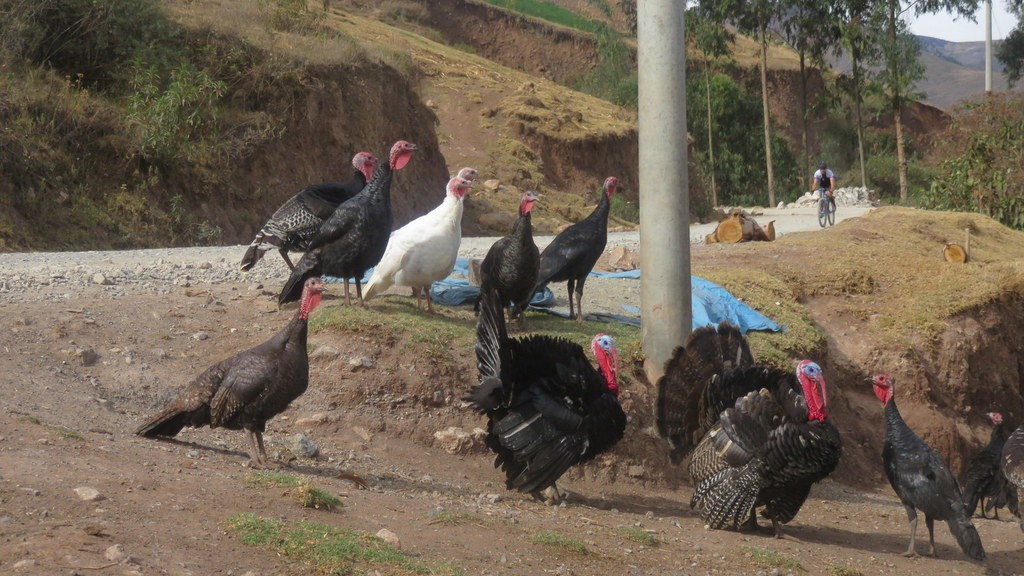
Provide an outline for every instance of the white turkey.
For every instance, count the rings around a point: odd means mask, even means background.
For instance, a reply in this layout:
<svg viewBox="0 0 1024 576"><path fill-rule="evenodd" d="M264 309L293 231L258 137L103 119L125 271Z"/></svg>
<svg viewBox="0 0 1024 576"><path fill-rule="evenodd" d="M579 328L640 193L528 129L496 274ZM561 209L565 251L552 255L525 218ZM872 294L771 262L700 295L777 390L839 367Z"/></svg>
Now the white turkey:
<svg viewBox="0 0 1024 576"><path fill-rule="evenodd" d="M416 295L419 307L421 292L425 295L427 310L433 312L429 291L433 282L446 278L451 272L456 260L461 240L461 223L465 196L472 184L470 180L457 176L449 180L445 199L439 206L395 231L391 235L383 257L376 267L366 287L364 296L367 300L394 285L411 287Z"/></svg>

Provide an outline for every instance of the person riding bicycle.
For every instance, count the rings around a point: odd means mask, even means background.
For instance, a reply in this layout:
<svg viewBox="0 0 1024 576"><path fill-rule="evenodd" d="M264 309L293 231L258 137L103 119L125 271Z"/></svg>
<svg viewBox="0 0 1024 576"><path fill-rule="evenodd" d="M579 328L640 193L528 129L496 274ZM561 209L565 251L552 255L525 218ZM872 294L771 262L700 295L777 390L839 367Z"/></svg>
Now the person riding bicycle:
<svg viewBox="0 0 1024 576"><path fill-rule="evenodd" d="M834 195L835 181L836 180L834 172L828 168L826 163L823 160L819 165L818 170L813 174L814 188L811 192L820 191L827 191L828 197L833 205L835 205Z"/></svg>

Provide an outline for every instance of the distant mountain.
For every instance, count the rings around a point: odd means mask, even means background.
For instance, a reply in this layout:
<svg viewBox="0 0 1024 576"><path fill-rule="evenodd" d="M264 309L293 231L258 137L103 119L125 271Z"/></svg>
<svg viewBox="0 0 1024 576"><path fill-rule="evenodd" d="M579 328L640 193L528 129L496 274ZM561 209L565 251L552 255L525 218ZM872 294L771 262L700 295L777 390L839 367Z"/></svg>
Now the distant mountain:
<svg viewBox="0 0 1024 576"><path fill-rule="evenodd" d="M916 85L915 90L925 94L925 101L938 107L948 110L960 101L984 93L985 75L984 66L985 46L983 41L965 42L953 42L926 36L917 36L921 47L920 58L925 67L925 78ZM1001 63L993 57L993 74L992 83L994 91L1007 91L1007 84ZM845 72L851 71L849 57L833 60L832 65L838 70ZM1022 91L1019 84L1013 91Z"/></svg>

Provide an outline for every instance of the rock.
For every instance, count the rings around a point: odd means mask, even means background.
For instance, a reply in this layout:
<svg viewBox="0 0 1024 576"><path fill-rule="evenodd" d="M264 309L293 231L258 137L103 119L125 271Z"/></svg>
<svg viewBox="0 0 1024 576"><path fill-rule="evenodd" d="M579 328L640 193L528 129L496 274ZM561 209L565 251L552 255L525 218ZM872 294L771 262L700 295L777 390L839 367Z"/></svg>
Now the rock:
<svg viewBox="0 0 1024 576"><path fill-rule="evenodd" d="M332 347L324 345L320 345L309 357L311 359L322 359L333 360L341 356L341 352Z"/></svg>
<svg viewBox="0 0 1024 576"><path fill-rule="evenodd" d="M639 254L630 250L623 246L618 246L613 248L608 252L603 255L595 266L596 269L609 272L628 271L637 269L639 265Z"/></svg>
<svg viewBox="0 0 1024 576"><path fill-rule="evenodd" d="M209 337L208 333L204 331L200 331L195 333L191 336L193 340L202 341L207 340Z"/></svg>
<svg viewBox="0 0 1024 576"><path fill-rule="evenodd" d="M628 467L627 472L627 476L635 478L642 478L645 474L645 470L644 466L640 465L633 465Z"/></svg>
<svg viewBox="0 0 1024 576"><path fill-rule="evenodd" d="M313 441L303 434L299 433L291 437L290 448L293 453L297 456L309 458L315 458L319 453L319 448Z"/></svg>
<svg viewBox="0 0 1024 576"><path fill-rule="evenodd" d="M74 491L82 501L95 501L104 500L105 498L99 491L94 488L88 487L78 487L73 489Z"/></svg>
<svg viewBox="0 0 1024 576"><path fill-rule="evenodd" d="M212 268L212 264L210 262L207 261L203 262L199 265L199 268L204 270L208 270Z"/></svg>
<svg viewBox="0 0 1024 576"><path fill-rule="evenodd" d="M489 190L494 191L498 190L501 185L500 181L496 179L489 179L483 182L483 187Z"/></svg>
<svg viewBox="0 0 1024 576"><path fill-rule="evenodd" d="M74 354L84 367L93 366L97 362L100 356L95 350L90 347L86 348L80 348L75 350Z"/></svg>
<svg viewBox="0 0 1024 576"><path fill-rule="evenodd" d="M115 544L105 549L104 555L106 559L112 562L124 562L128 557L121 544Z"/></svg>
<svg viewBox="0 0 1024 576"><path fill-rule="evenodd" d="M112 285L114 282L101 273L95 273L92 278L92 283L99 285Z"/></svg>
<svg viewBox="0 0 1024 576"><path fill-rule="evenodd" d="M317 413L299 418L295 422L296 426L311 426L326 423L329 419L326 413Z"/></svg>
<svg viewBox="0 0 1024 576"><path fill-rule="evenodd" d="M478 219L478 223L482 228L486 229L502 231L509 231L517 218L510 213L502 212L491 212L481 215Z"/></svg>
<svg viewBox="0 0 1024 576"><path fill-rule="evenodd" d="M368 442L371 440L372 436L369 431L362 427L356 426L351 429L363 442Z"/></svg>
<svg viewBox="0 0 1024 576"><path fill-rule="evenodd" d="M376 536L388 544L398 549L401 549L401 542L398 535L386 528L383 528L376 533Z"/></svg>
<svg viewBox="0 0 1024 576"><path fill-rule="evenodd" d="M17 562L13 564L12 569L16 571L26 571L30 570L35 567L36 563L35 559L25 559Z"/></svg>
<svg viewBox="0 0 1024 576"><path fill-rule="evenodd" d="M473 433L469 433L459 427L451 426L444 430L434 432L434 438L443 450L450 454L461 454L472 453L483 448L483 436L476 434L476 429Z"/></svg>
<svg viewBox="0 0 1024 576"><path fill-rule="evenodd" d="M373 367L373 362L370 358L363 356L365 357L353 357L348 361L348 365L351 367L352 371L357 371L361 369L368 369Z"/></svg>

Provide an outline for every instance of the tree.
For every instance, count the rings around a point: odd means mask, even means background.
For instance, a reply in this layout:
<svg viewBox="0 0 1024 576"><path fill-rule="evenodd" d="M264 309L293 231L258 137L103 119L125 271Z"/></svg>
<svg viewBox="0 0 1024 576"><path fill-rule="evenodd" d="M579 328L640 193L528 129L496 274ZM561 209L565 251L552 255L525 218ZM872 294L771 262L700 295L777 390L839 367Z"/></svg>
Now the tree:
<svg viewBox="0 0 1024 576"><path fill-rule="evenodd" d="M911 9L916 16L946 11L972 20L978 6L978 0L915 0L905 11L901 6L901 0L886 0L878 4L884 11L886 38L885 48L886 70L882 77L890 93L895 131L900 189L900 200L905 203L908 198L907 164L902 122L902 109L907 95L906 91L916 80L912 76L915 71L917 43L907 41L906 23L903 19L903 13Z"/></svg>
<svg viewBox="0 0 1024 576"><path fill-rule="evenodd" d="M837 6L840 12L842 43L850 55L852 79L845 86L853 102L855 117L861 186L867 188L866 162L864 140L864 126L862 110L865 84L869 79L871 65L876 63L880 57L879 39L876 32L877 26L872 23L872 0L847 0Z"/></svg>
<svg viewBox="0 0 1024 576"><path fill-rule="evenodd" d="M824 58L826 53L834 48L840 41L840 16L836 3L823 0L786 0L787 9L782 22L787 41L799 54L802 111L801 142L803 163L800 183L806 184L810 169L810 163L808 139L808 123L810 111L808 89L810 71L808 64L820 69L824 67Z"/></svg>
<svg viewBox="0 0 1024 576"><path fill-rule="evenodd" d="M769 38L769 25L778 14L781 7L781 2L769 0L753 0L749 1L731 0L720 1L710 0L703 0L699 3L702 8L715 9L731 15L732 20L740 31L755 38L759 43L760 68L763 116L764 138L767 184L770 207L775 205L775 181L773 168L771 124L767 75L767 54ZM710 8L715 4L719 5L715 8Z"/></svg>
<svg viewBox="0 0 1024 576"><path fill-rule="evenodd" d="M730 55L730 48L736 37L723 25L724 15L720 13L710 12L698 6L689 10L685 20L687 36L703 57L707 131L707 149L710 170L711 202L712 206L718 206L718 197L715 174L714 138L714 120L712 110L711 84L716 61Z"/></svg>
<svg viewBox="0 0 1024 576"><path fill-rule="evenodd" d="M1011 89L1019 80L1024 72L1024 0L1007 0L1007 7L1018 16L1018 24L996 48L995 55L1002 63Z"/></svg>

